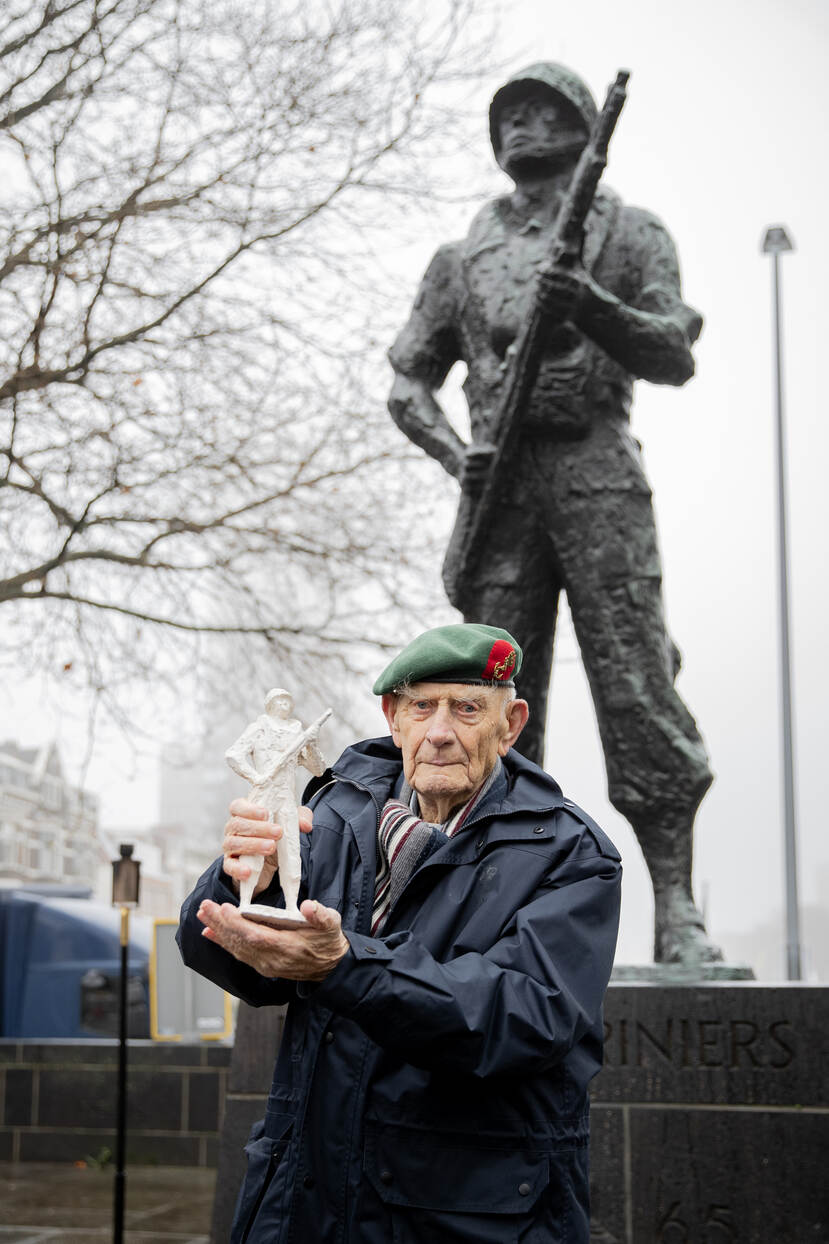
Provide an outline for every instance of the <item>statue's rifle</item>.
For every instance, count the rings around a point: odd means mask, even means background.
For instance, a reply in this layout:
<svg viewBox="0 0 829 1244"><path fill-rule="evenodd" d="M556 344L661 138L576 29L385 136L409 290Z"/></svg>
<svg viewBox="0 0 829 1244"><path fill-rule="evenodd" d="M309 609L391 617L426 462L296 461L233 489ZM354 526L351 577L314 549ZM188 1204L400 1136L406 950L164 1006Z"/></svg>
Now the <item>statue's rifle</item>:
<svg viewBox="0 0 829 1244"><path fill-rule="evenodd" d="M302 733L278 758L272 767L269 779L274 776L282 766L299 756L304 747L310 743L317 741L321 727L332 714L332 709L327 709L324 713L305 729Z"/></svg>
<svg viewBox="0 0 829 1244"><path fill-rule="evenodd" d="M572 270L581 261L585 222L606 163L609 143L625 100L629 72L620 70L593 125L557 215L551 248L538 273L530 312L508 352L508 363L502 397L494 419L491 440L494 450L487 474L482 484L464 490L444 561L443 576L449 600L461 607L463 602L463 585L478 556L484 551L480 543L493 516L505 469L508 465L520 432L520 417L537 377L544 341L552 322L551 317L544 309L543 279L554 270Z"/></svg>

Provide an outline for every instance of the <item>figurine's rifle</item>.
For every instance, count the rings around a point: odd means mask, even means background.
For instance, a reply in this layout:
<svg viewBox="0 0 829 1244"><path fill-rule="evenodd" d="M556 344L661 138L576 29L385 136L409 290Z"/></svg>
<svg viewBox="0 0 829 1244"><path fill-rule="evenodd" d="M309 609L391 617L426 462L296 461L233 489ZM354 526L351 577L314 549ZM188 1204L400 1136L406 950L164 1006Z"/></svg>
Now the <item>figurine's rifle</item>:
<svg viewBox="0 0 829 1244"><path fill-rule="evenodd" d="M308 743L316 742L322 726L332 714L332 709L327 709L324 713L305 729L301 735L286 750L282 752L273 766L267 780L273 777L281 767L297 757Z"/></svg>
<svg viewBox="0 0 829 1244"><path fill-rule="evenodd" d="M465 583L483 549L482 542L487 527L493 518L500 488L520 432L520 417L537 377L545 339L554 320L544 307L544 280L554 270L572 270L581 262L585 222L606 163L609 142L625 100L629 72L620 70L593 125L557 215L550 252L538 271L530 312L508 352L508 362L501 400L493 421L491 441L494 450L484 482L464 488L443 565L444 586L451 601L462 607Z"/></svg>

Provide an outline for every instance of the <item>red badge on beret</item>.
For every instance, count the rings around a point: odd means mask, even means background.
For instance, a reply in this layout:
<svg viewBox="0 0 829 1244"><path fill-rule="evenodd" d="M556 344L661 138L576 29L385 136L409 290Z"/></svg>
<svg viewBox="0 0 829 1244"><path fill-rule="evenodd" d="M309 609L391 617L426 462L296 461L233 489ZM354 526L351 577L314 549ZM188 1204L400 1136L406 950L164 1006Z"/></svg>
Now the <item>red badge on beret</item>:
<svg viewBox="0 0 829 1244"><path fill-rule="evenodd" d="M509 680L516 663L516 652L510 643L504 640L496 640L493 644L488 657L486 665L481 675L481 679L497 681Z"/></svg>

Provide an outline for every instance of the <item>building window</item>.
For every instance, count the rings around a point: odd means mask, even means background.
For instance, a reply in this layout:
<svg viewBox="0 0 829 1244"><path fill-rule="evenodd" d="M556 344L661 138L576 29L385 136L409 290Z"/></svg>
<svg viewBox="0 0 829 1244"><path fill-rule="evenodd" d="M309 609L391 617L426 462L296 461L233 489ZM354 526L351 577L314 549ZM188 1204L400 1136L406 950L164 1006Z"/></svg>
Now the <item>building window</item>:
<svg viewBox="0 0 829 1244"><path fill-rule="evenodd" d="M40 793L43 806L56 810L61 807L63 794L63 784L57 779L51 776L47 776L42 780Z"/></svg>

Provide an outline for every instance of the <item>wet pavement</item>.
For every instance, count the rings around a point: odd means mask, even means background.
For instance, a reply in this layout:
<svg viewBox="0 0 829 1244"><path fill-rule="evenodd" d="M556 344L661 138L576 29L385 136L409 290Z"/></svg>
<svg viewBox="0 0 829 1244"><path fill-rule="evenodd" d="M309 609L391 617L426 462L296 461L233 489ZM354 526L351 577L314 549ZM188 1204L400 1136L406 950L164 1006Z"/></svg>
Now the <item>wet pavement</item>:
<svg viewBox="0 0 829 1244"><path fill-rule="evenodd" d="M95 1244L113 1239L113 1174L111 1168L78 1167L66 1164L0 1163L0 1244ZM129 1244L207 1244L216 1171L204 1168L134 1166L127 1169L124 1243Z"/></svg>

